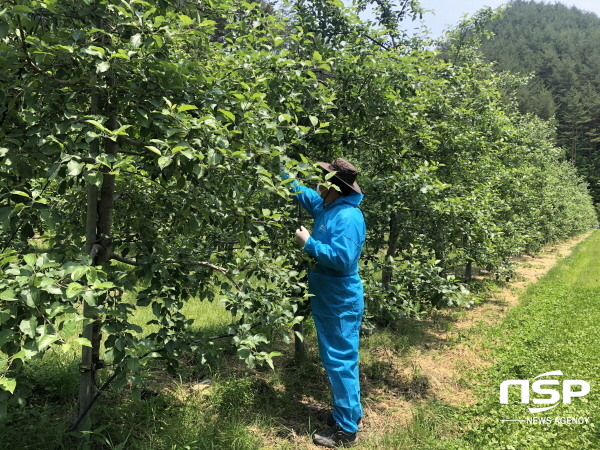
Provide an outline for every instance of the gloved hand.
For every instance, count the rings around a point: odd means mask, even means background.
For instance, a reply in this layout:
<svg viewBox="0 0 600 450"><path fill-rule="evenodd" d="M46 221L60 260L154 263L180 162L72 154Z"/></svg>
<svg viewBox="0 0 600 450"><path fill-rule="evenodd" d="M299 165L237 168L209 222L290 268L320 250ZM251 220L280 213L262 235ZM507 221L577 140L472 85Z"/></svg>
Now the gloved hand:
<svg viewBox="0 0 600 450"><path fill-rule="evenodd" d="M310 236L310 234L308 230L303 226L301 226L300 229L297 229L295 239L298 244L303 248L306 243L306 242Z"/></svg>

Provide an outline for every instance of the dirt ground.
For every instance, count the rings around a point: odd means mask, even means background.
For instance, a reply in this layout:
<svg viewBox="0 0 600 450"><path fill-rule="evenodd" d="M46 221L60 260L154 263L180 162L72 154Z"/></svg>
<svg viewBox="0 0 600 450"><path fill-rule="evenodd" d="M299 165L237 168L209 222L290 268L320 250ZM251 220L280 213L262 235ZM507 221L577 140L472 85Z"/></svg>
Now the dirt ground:
<svg viewBox="0 0 600 450"><path fill-rule="evenodd" d="M561 259L569 255L573 247L588 237L590 232L559 244L546 247L538 255L524 255L515 259L517 276L507 287L495 293L488 299L465 311L443 311L430 318L431 325L427 330L432 338L412 348L408 356L397 357L385 349L378 349L381 358L391 364L390 368L401 381L394 389L379 389L369 386L370 397L378 400L364 403L363 434L383 433L397 427L404 427L411 422L415 404L425 399L436 398L450 405L467 406L476 402L473 391L460 382L466 370L489 366L492 362L476 330L502 321L509 309L518 303L520 295L528 285L537 281L544 275ZM291 439L300 449L320 449L310 443L310 437L292 434Z"/></svg>

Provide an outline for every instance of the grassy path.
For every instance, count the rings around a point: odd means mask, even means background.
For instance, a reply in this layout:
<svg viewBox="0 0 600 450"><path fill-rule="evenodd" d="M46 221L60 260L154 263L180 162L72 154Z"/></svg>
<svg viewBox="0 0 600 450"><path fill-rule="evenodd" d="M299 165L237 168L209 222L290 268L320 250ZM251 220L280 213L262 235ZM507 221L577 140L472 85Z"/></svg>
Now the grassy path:
<svg viewBox="0 0 600 450"><path fill-rule="evenodd" d="M418 411L411 426L407 430L378 439L371 439L379 448L503 450L600 449L600 316L600 233L596 232L576 247L571 255L560 262L538 282L529 286L523 294L519 305L511 309L503 322L481 331L481 338L487 342L494 363L491 367L472 374L464 379L477 385L477 405L462 408L431 402ZM533 380L537 375L560 370L564 376L547 376L540 379L557 379L561 385L564 379L583 380L590 384L590 393L582 398L573 398L571 403L563 405L562 398L556 398L558 405L550 410L532 414L528 408L550 406L555 403L549 393L543 395L530 391L532 404L521 404L517 385L510 388L509 404L499 404L500 384L506 380ZM555 389L561 394L561 386L545 385L541 388ZM533 404L534 399L547 399L549 404ZM573 386L572 391L581 390L580 386Z"/></svg>

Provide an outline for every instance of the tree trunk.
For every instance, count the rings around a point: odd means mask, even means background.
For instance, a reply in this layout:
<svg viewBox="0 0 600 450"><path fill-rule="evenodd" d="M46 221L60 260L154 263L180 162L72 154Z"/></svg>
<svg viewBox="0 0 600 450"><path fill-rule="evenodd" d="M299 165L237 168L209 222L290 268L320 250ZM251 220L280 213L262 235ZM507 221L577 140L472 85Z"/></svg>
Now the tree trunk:
<svg viewBox="0 0 600 450"><path fill-rule="evenodd" d="M94 379L95 373L93 369L94 363L94 353L92 347L83 346L81 362L79 369L81 374L78 399L78 412L75 418L80 423L73 423L78 430L90 428L92 414L92 410L91 406L95 392L94 391L95 381ZM88 184L87 195L86 241L86 252L89 256L92 252L96 238L97 200L97 186ZM94 323L83 326L82 337L93 343ZM94 317L90 310L93 308L85 302L83 304L83 316L90 319ZM95 256L90 264L94 265Z"/></svg>
<svg viewBox="0 0 600 450"><path fill-rule="evenodd" d="M109 168L103 167L103 180L99 202L97 196L97 188L94 184L88 186L86 229L86 250L88 254L93 255L91 265L97 265L109 262L112 245L111 232L115 190L115 177L110 172ZM78 402L78 417L79 423L74 424L76 429L89 429L93 412L92 402L95 395L96 371L99 367L101 336L100 330L102 323L97 318L91 306L84 302L83 309L84 318L94 320L83 328L82 336L90 341L91 347L82 347L82 361L80 367L81 375ZM107 139L105 143L105 154L116 156L118 152L117 142ZM118 128L117 116L111 113L106 127L113 130ZM90 144L90 154L96 157L99 153L99 143L97 139ZM94 95L92 101L92 109L97 111L98 103L98 96Z"/></svg>
<svg viewBox="0 0 600 450"><path fill-rule="evenodd" d="M102 264L109 261L112 247L111 229L115 194L115 177L111 172L110 168L103 166L103 182L100 195L100 201L98 207L98 223L97 232L100 242L102 248L98 255L98 264ZM105 139L105 151L107 155L117 156L118 150L118 143L109 139ZM107 128L115 131L118 127L118 122L115 114L110 114L107 124Z"/></svg>
<svg viewBox="0 0 600 450"><path fill-rule="evenodd" d="M466 283L470 283L472 280L472 261L468 261L465 268L465 281Z"/></svg>
<svg viewBox="0 0 600 450"><path fill-rule="evenodd" d="M75 420L80 422L74 422L73 426L77 429L90 429L91 421L93 411L91 405L95 394L94 389L95 384L94 359L93 347L89 347L83 346L81 363L79 369L81 374L78 399L78 412ZM97 240L97 214L98 208L97 191L97 186L89 184L87 188L86 236L86 254L91 255L96 253L94 247ZM92 342L94 341L94 323L83 326L82 337ZM96 139L90 143L90 155L95 158L99 153L99 141ZM83 304L83 314L86 319L93 319L92 308L85 301ZM98 94L93 94L91 102L91 110L92 114L97 113L98 107ZM92 256L91 265L96 265L96 257Z"/></svg>

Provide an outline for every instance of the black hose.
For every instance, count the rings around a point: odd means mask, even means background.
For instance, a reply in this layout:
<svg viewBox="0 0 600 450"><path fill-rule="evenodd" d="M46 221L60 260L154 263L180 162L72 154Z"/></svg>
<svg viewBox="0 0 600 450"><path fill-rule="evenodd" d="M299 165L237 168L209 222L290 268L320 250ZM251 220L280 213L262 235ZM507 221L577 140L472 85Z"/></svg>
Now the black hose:
<svg viewBox="0 0 600 450"><path fill-rule="evenodd" d="M97 387L97 392L93 399L83 412L78 418L71 426L68 430L68 432L75 431L80 423L87 414L92 407L96 401L104 391L116 377L120 372L115 371L113 374L105 383L99 390Z"/></svg>

